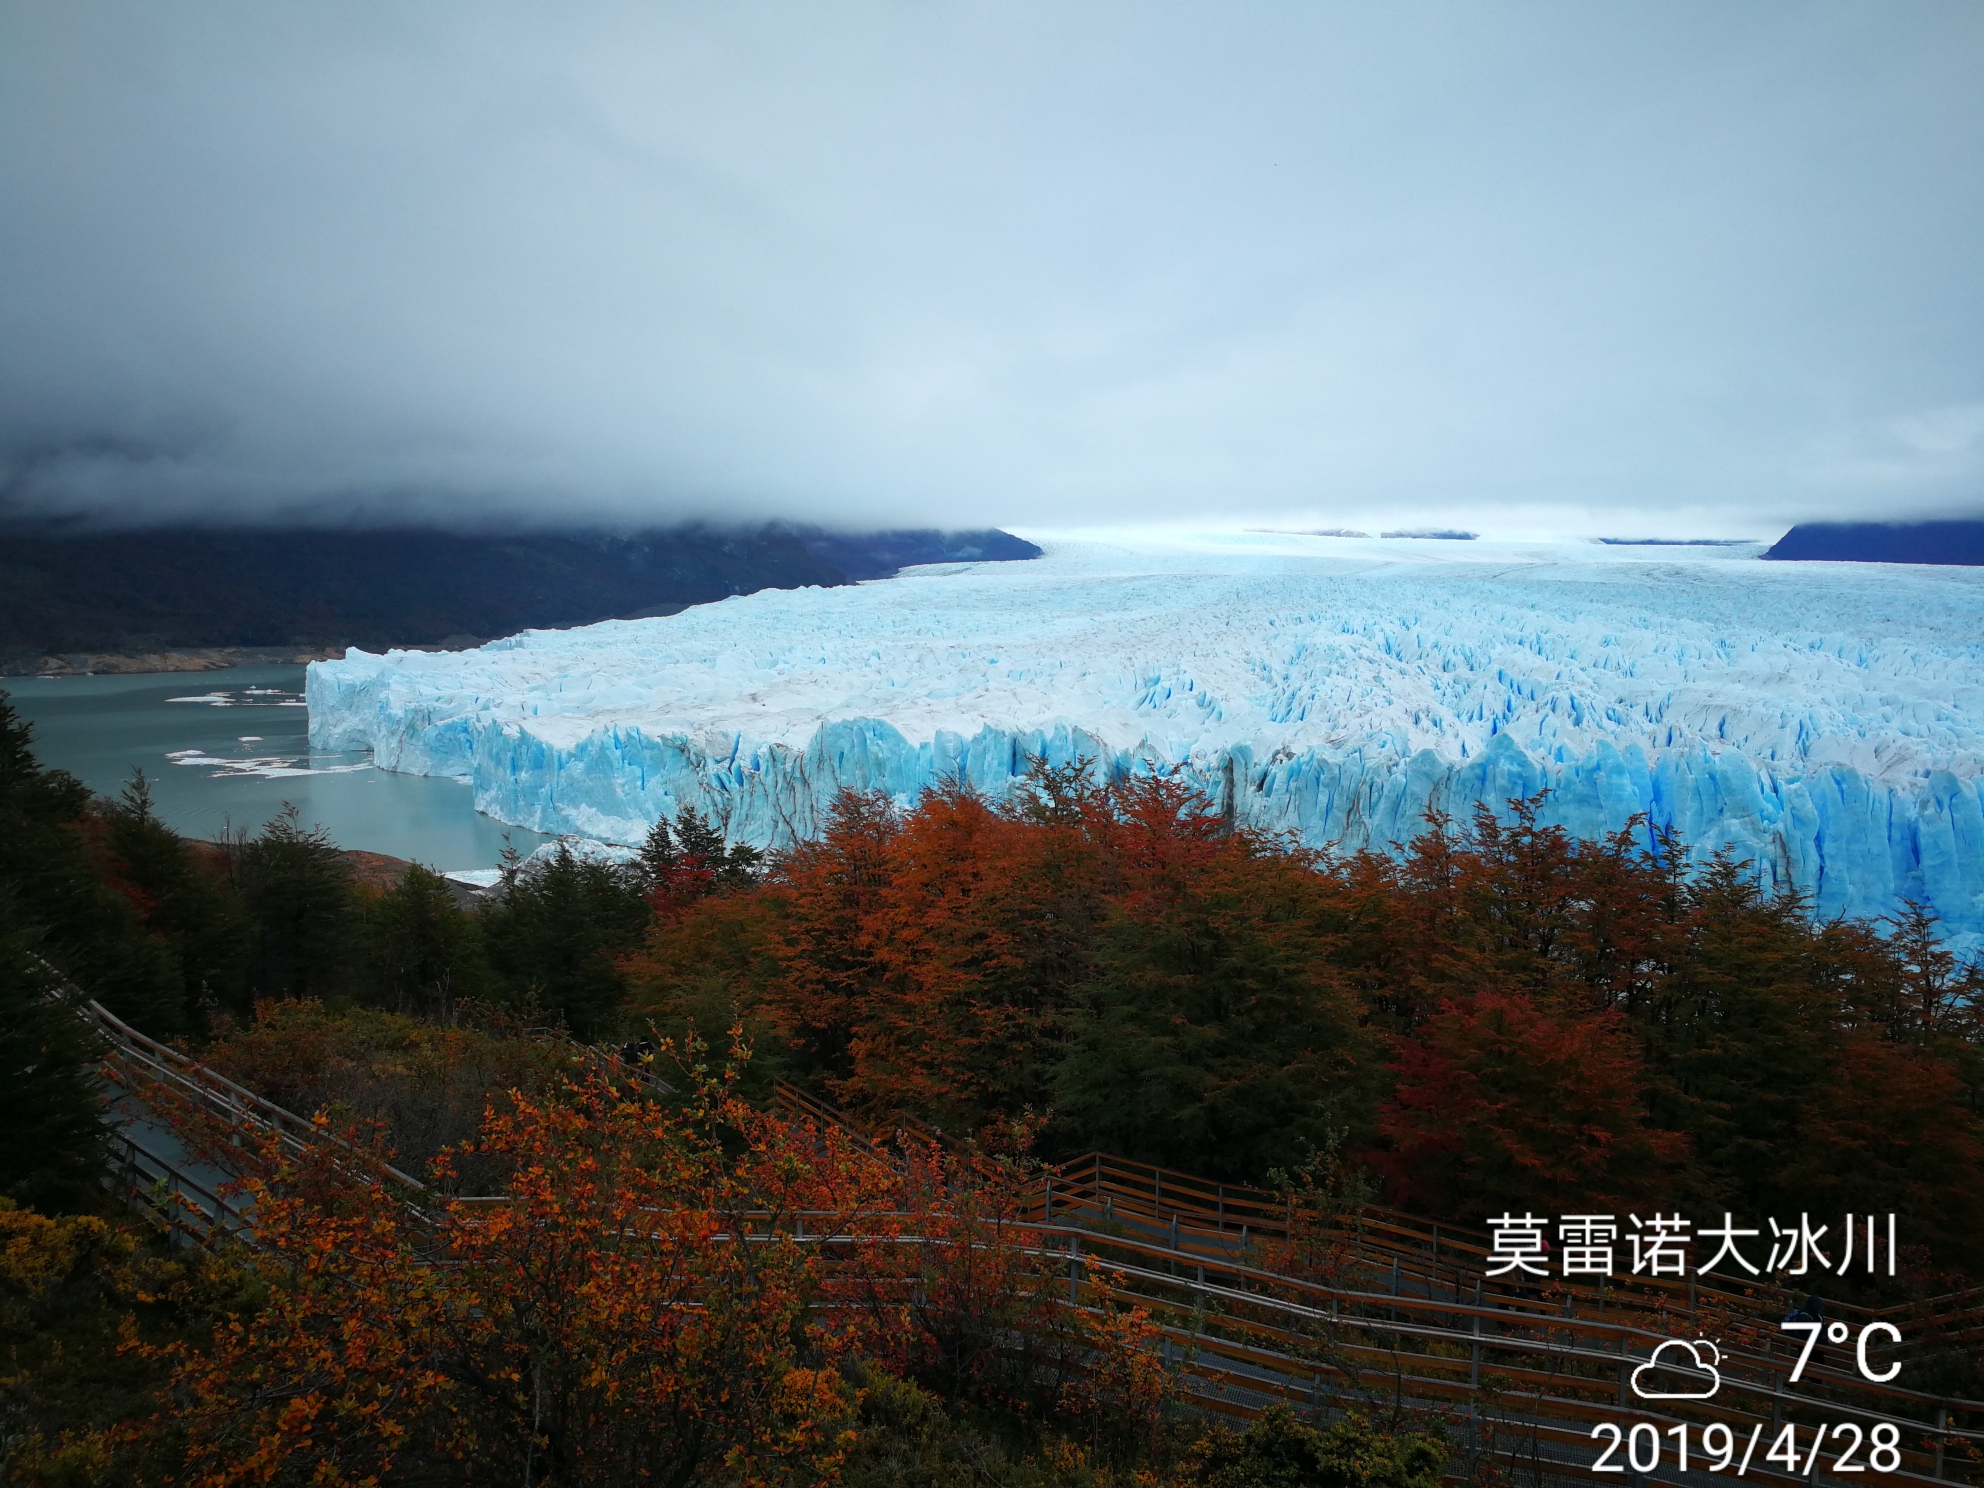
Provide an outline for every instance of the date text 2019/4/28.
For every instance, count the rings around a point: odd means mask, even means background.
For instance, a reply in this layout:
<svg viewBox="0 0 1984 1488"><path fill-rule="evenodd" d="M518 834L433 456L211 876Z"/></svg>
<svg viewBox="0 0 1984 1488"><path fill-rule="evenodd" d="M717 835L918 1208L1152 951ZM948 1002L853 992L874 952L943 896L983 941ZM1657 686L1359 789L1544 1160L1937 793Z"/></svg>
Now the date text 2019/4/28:
<svg viewBox="0 0 1984 1488"><path fill-rule="evenodd" d="M1645 1421L1623 1428L1615 1422L1600 1422L1590 1431L1593 1439L1607 1443L1593 1467L1594 1472L1647 1474L1657 1470L1668 1457L1674 1470L1684 1473L1691 1469L1744 1476L1749 1471L1766 1429L1761 1423L1752 1426L1746 1439L1721 1421L1699 1428L1680 1422L1664 1429ZM1822 1464L1836 1474L1891 1473L1900 1469L1900 1428L1892 1422L1876 1423L1869 1431L1850 1421L1806 1427L1786 1424L1777 1429L1762 1462L1780 1465L1791 1475L1808 1477Z"/></svg>

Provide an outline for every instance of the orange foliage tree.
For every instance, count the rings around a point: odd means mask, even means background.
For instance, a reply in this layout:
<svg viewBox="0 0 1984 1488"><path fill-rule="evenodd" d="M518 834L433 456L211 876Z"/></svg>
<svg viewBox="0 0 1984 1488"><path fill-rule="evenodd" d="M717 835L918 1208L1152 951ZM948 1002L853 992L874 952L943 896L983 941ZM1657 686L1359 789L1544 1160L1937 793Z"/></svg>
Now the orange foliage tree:
<svg viewBox="0 0 1984 1488"><path fill-rule="evenodd" d="M739 1098L736 1061L719 1075L693 1064L690 1096L667 1104L598 1076L488 1111L479 1138L442 1154L429 1189L394 1180L384 1149L317 1117L322 1139L300 1147L270 1138L245 1151L254 1246L243 1258L266 1292L257 1311L228 1318L208 1347L131 1345L173 1366L160 1417L124 1444L177 1455L185 1482L213 1488L241 1485L512 1481L539 1484L827 1481L852 1444L857 1396L841 1375L847 1359L930 1383L947 1397L1044 1412L1074 1412L1101 1435L1165 1409L1167 1375L1142 1314L1116 1307L1105 1284L1099 1309L1065 1306L1066 1265L1021 1222L1025 1168L911 1139L897 1158L840 1131L766 1113ZM456 1175L469 1165L504 1176L500 1195L454 1193Z"/></svg>
<svg viewBox="0 0 1984 1488"><path fill-rule="evenodd" d="M885 1204L850 1220L840 1262L825 1280L826 1314L854 1349L893 1373L924 1383L949 1398L1018 1405L1037 1404L1080 1367L1093 1341L1079 1316L1061 1307L1067 1264L1046 1253L1039 1234L1021 1220L1026 1180L1022 1169L909 1137Z"/></svg>
<svg viewBox="0 0 1984 1488"><path fill-rule="evenodd" d="M1551 1016L1533 1000L1501 991L1447 1001L1416 1038L1398 1046L1396 1090L1380 1118L1388 1145L1383 1161L1403 1204L1440 1213L1485 1217L1511 1204L1545 1206L1548 1212L1660 1197L1660 1182L1686 1153L1686 1138L1651 1126L1642 1099L1647 1080L1639 1051L1616 1009L1577 1018Z"/></svg>
<svg viewBox="0 0 1984 1488"><path fill-rule="evenodd" d="M230 1320L207 1352L178 1347L170 1396L172 1428L185 1438L185 1481L205 1485L441 1481L563 1484L694 1481L718 1465L740 1482L819 1481L841 1451L847 1398L806 1312L817 1285L814 1257L792 1239L801 1210L859 1210L883 1171L830 1132L803 1131L742 1106L717 1083L683 1108L661 1107L595 1078L547 1099L520 1097L490 1115L473 1150L511 1175L501 1198L456 1197L438 1203L384 1180L348 1148L327 1141L298 1154L269 1143L249 1190L266 1301L258 1313Z"/></svg>
<svg viewBox="0 0 1984 1488"><path fill-rule="evenodd" d="M1639 819L1602 841L1577 841L1550 820L1547 794L1478 810L1464 828L1435 813L1410 846L1334 859L1247 831L1174 777L1097 783L1080 767L1035 768L1026 788L997 803L945 787L903 812L879 796L843 795L821 837L774 861L759 888L702 900L654 930L630 969L641 1013L710 1031L741 1017L783 1071L874 1119L902 1111L965 1134L1029 1110L1052 1113L1043 1142L1062 1157L1098 1148L1219 1179L1258 1182L1346 1132L1345 1147L1391 1177L1391 1198L1461 1220L1562 1194L1580 1207L1623 1196L1762 1217L1811 1207L1894 1208L1938 1256L1979 1258L1984 1180L1984 972L1938 945L1932 918L1913 908L1887 926L1814 923L1807 903L1766 889L1751 864L1690 852L1670 833Z"/></svg>
<svg viewBox="0 0 1984 1488"><path fill-rule="evenodd" d="M1056 1418L1080 1431L1091 1447L1135 1457L1155 1447L1180 1397L1179 1370L1146 1303L1128 1290L1122 1275L1049 1241L1025 1219L1034 1175L1024 1155L1030 1133L1008 1131L1020 1156L990 1157L975 1146L953 1147L905 1136L897 1175L882 1210L844 1218L838 1258L822 1282L823 1325L840 1328L842 1348L953 1401L974 1403L1041 1420Z"/></svg>

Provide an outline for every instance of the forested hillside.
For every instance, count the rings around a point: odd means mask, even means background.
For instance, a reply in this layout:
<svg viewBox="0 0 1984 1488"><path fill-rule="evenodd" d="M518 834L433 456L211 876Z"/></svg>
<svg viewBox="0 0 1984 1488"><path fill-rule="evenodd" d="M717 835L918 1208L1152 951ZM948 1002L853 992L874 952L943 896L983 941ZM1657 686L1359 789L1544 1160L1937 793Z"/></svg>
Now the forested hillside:
<svg viewBox="0 0 1984 1488"><path fill-rule="evenodd" d="M1978 1002L1984 976L1938 946L1933 921L1915 910L1888 924L1814 924L1800 902L1761 893L1744 866L1638 828L1594 844L1536 824L1533 801L1461 825L1436 819L1405 856L1326 857L1225 828L1203 800L1166 781L1142 780L1100 791L1068 772L1040 771L1029 803L1007 812L964 792L932 794L905 815L872 798L845 797L826 836L779 861L761 883L688 901L664 882L642 950L622 963L632 1007L670 1029L694 1021L710 1037L741 1013L765 1064L877 1115L901 1106L963 1132L1034 1111L1051 1155L1100 1149L1211 1176L1256 1183L1340 1139L1402 1207L1475 1225L1507 1208L1657 1208L1778 1214L1893 1210L1942 1262L1977 1269L1984 1061Z"/></svg>
<svg viewBox="0 0 1984 1488"><path fill-rule="evenodd" d="M159 648L430 644L461 636L491 638L534 627L558 627L658 613L765 588L828 586L891 575L903 566L960 559L1023 559L1039 550L1003 532L910 531L850 534L781 524L737 531L695 526L634 532L184 527L103 531L13 520L0 523L0 654Z"/></svg>

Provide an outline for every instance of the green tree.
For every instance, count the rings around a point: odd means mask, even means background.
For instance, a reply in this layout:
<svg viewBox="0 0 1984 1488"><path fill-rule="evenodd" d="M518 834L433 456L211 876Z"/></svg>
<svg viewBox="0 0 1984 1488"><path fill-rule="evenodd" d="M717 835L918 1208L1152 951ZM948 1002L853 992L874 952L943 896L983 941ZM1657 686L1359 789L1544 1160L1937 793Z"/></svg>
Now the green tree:
<svg viewBox="0 0 1984 1488"><path fill-rule="evenodd" d="M256 996L273 998L321 997L341 993L349 986L354 964L358 902L351 868L321 826L303 827L296 806L286 803L283 811L265 825L261 835L238 846L233 853L234 886L252 927L251 978Z"/></svg>
<svg viewBox="0 0 1984 1488"><path fill-rule="evenodd" d="M755 883L765 857L760 850L743 843L727 845L722 829L694 808L684 806L671 824L666 818L657 820L644 841L637 864L651 894L659 893L677 901L688 902L711 893L750 887Z"/></svg>
<svg viewBox="0 0 1984 1488"><path fill-rule="evenodd" d="M1273 1405L1241 1435L1220 1427L1204 1436L1192 1454L1190 1481L1212 1488L1437 1488L1447 1453L1434 1438L1416 1433L1385 1434L1356 1414L1323 1429L1302 1424L1287 1404Z"/></svg>
<svg viewBox="0 0 1984 1488"><path fill-rule="evenodd" d="M0 891L12 896L12 924L31 935L34 950L113 1012L155 1035L170 1036L191 1025L180 969L169 945L147 931L137 896L107 882L99 860L102 822L93 816L89 789L66 771L42 768L32 752L32 730L0 692Z"/></svg>
<svg viewBox="0 0 1984 1488"><path fill-rule="evenodd" d="M0 1133L0 1197L52 1214L91 1208L100 1198L108 1135L90 1077L90 1063L99 1045L90 1023L34 950L34 935L13 921L11 896L0 891Z"/></svg>
<svg viewBox="0 0 1984 1488"><path fill-rule="evenodd" d="M189 843L155 815L149 779L136 769L117 800L102 803L109 873L139 910L147 930L169 949L179 970L184 1004L197 1023L208 1008L219 1007L241 1016L248 1011L252 929L247 916L227 883L225 856L209 845Z"/></svg>
<svg viewBox="0 0 1984 1488"><path fill-rule="evenodd" d="M366 983L370 1000L391 1011L447 1020L460 1001L485 995L489 978L477 922L460 908L446 879L426 868L413 864L395 887L366 908Z"/></svg>
<svg viewBox="0 0 1984 1488"><path fill-rule="evenodd" d="M1094 972L1067 1057L1055 1071L1057 1143L1141 1153L1152 1161L1215 1176L1258 1180L1271 1168L1293 1166L1340 1127L1368 1130L1372 1062L1353 998L1328 962L1331 945L1316 899L1317 880L1303 858L1223 827L1159 784L1128 798L1115 859L1125 884L1093 947Z"/></svg>
<svg viewBox="0 0 1984 1488"><path fill-rule="evenodd" d="M1691 1202L1758 1213L1791 1197L1794 1209L1809 1206L1783 1190L1788 1158L1812 1139L1806 1117L1826 1078L1836 1033L1837 995L1826 988L1806 905L1793 897L1764 894L1746 865L1719 854L1700 867L1683 887L1678 942L1633 1021L1652 1070L1648 1109L1655 1125L1688 1133L1694 1148Z"/></svg>
<svg viewBox="0 0 1984 1488"><path fill-rule="evenodd" d="M561 1019L580 1038L599 1038L611 1032L628 987L619 961L639 948L652 916L639 869L577 854L562 842L550 857L519 865L512 859L506 868L501 901L482 912L481 922L489 959L516 1002Z"/></svg>

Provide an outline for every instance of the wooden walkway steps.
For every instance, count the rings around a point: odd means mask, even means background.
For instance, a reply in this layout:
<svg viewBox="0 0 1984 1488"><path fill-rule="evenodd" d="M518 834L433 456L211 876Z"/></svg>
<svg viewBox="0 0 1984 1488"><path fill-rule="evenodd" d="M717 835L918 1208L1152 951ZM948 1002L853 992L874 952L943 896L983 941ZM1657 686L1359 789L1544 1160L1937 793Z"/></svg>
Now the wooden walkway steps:
<svg viewBox="0 0 1984 1488"><path fill-rule="evenodd" d="M1900 1434L1901 1471L1881 1477L1911 1483L1984 1483L1984 1402L1863 1380L1837 1347L1793 1385L1777 1322L1785 1294L1684 1285L1509 1289L1485 1278L1486 1235L1373 1206L1322 1220L1293 1208L1286 1197L1093 1153L1029 1176L1013 1237L1051 1271L1061 1305L1092 1312L1129 1305L1146 1308L1185 1396L1206 1412L1248 1419L1278 1400L1327 1416L1350 1408L1424 1413L1470 1450L1489 1451L1506 1475L1537 1487L1617 1481L1595 1471L1597 1423L1729 1428L1735 1441L1761 1440L1746 1476L1772 1488L1867 1482L1820 1468L1807 1477L1761 1459L1788 1426L1803 1458L1818 1427L1892 1425ZM206 1130L271 1133L293 1147L330 1140L314 1123L279 1108L91 1006L108 1044L101 1066L107 1095L127 1134L125 1183L170 1191L174 1220L190 1237L251 1230L253 1216L226 1198L203 1159L169 1140L175 1121L196 1116ZM1630 1374L1672 1337L1718 1338L1723 1380L1713 1399L1648 1404L1629 1391ZM832 1124L879 1159L904 1166L906 1145L943 1138L909 1122L882 1138L806 1092L782 1083L773 1093L776 1107L814 1124ZM790 1233L749 1235L751 1243L859 1244L840 1215ZM1300 1274L1285 1263L1298 1241L1330 1246L1328 1275ZM1625 1479L1710 1488L1706 1474L1676 1472L1663 1454L1661 1468ZM1961 1319L1977 1307L1974 1291L1941 1300ZM1896 1310L1855 1309L1854 1319L1892 1317ZM419 1195L418 1181L387 1169Z"/></svg>
<svg viewBox="0 0 1984 1488"><path fill-rule="evenodd" d="M1486 1276L1489 1235L1371 1204L1328 1217L1304 1214L1284 1195L1093 1152L1036 1173L1026 1187L1019 1220L1068 1259L1071 1305L1098 1305L1106 1275L1126 1280L1112 1294L1133 1297L1159 1320L1196 1397L1209 1407L1249 1416L1276 1398L1309 1405L1406 1404L1478 1424L1492 1414L1497 1438L1534 1457L1526 1471L1561 1481L1610 1481L1592 1473L1591 1427L1599 1421L1726 1424L1743 1440L1757 1427L1767 1448L1787 1423L1798 1427L1802 1461L1816 1423L1894 1424L1902 1433L1903 1479L1984 1483L1970 1454L1984 1455L1984 1403L1867 1381L1850 1366L1851 1348L1828 1347L1795 1386L1779 1320L1804 1297L1779 1285L1624 1276L1600 1285L1557 1278L1522 1288ZM1658 1413L1628 1390L1630 1376L1663 1341L1699 1336L1721 1341L1724 1382L1712 1402L1670 1402ZM1893 1321L1908 1337L1934 1321L1947 1346L1970 1346L1984 1323L1984 1288L1972 1288L1918 1304L1872 1308L1828 1302L1828 1315L1855 1330L1871 1321ZM860 1133L852 1118L795 1087L782 1086L774 1097L789 1111ZM1295 1275L1282 1267L1298 1244L1329 1251L1328 1279ZM1784 1482L1826 1480L1825 1470L1808 1479L1753 1462L1745 1477ZM896 1139L948 1142L941 1131L901 1121ZM1659 1482L1690 1482L1704 1475L1656 1471Z"/></svg>

